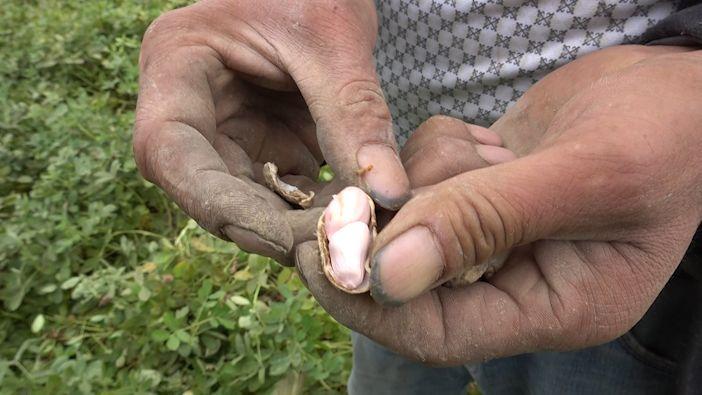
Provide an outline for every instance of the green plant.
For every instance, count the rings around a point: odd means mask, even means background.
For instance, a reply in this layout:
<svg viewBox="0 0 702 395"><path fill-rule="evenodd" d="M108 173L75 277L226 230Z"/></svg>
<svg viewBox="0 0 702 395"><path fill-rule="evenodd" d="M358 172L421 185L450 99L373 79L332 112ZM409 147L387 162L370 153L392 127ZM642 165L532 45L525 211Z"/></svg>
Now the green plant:
<svg viewBox="0 0 702 395"><path fill-rule="evenodd" d="M338 392L344 387L350 365L349 333L320 309L292 272L265 258L240 251L233 245L213 238L189 221L160 191L137 176L130 145L137 86L137 62L140 39L148 23L165 10L183 5L185 1L29 1L9 0L1 8L0 43L4 59L0 64L0 265L0 393L233 393L272 392L297 385L306 392Z"/></svg>

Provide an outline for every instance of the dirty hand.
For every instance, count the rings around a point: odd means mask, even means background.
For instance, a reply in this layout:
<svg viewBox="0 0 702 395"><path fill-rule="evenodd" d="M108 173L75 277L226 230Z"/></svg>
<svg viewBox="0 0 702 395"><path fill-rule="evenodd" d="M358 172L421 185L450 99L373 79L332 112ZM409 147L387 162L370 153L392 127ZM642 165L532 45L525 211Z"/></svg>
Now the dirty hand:
<svg viewBox="0 0 702 395"><path fill-rule="evenodd" d="M313 190L321 162L326 160L344 183L359 185L371 194L382 207L392 208L400 206L409 197L409 183L398 156L389 113L376 78L372 53L376 35L376 15L372 0L326 1L268 0L262 1L206 0L187 7L166 13L150 26L144 37L140 59L140 85L133 145L137 164L144 177L158 185L204 228L221 238L232 240L247 250L273 257L284 263L291 263L291 251L298 242L313 239L314 224L321 210L297 211L262 185L261 167L266 161L276 162L283 176Z"/></svg>
<svg viewBox="0 0 702 395"><path fill-rule="evenodd" d="M702 132L702 115L696 106L702 96L702 53L672 48L619 47L599 52L563 67L536 84L492 129L503 135L505 146L521 157L510 161L506 154L491 157L495 166L474 170L480 162L455 155L457 126L435 124L433 140L417 133L405 148L402 153L412 183L421 176L423 185L454 176L435 185L421 188L378 235L372 251L371 295L348 295L333 288L319 270L314 243L301 244L296 262L309 288L323 307L341 323L407 356L436 364L458 364L540 350L568 350L607 342L629 329L646 311L680 261L702 217ZM459 288L439 286L465 269L511 250L505 266L489 279ZM468 157L478 155L483 148L467 150ZM477 128L464 124L464 136Z"/></svg>

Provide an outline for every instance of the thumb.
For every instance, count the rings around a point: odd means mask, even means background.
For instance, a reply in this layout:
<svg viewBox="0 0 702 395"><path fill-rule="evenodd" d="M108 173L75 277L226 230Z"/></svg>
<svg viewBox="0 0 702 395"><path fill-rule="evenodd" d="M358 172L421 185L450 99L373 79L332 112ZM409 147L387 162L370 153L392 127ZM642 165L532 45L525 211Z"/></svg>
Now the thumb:
<svg viewBox="0 0 702 395"><path fill-rule="evenodd" d="M318 15L324 20L314 26L314 35L321 39L306 44L301 52L288 54L293 65L289 71L305 99L317 127L317 138L325 159L340 178L347 184L357 185L365 190L383 207L393 209L399 208L410 196L409 181L398 154L398 148L393 132L392 118L377 78L373 54L376 32L374 2L364 1L345 2L329 15Z"/></svg>
<svg viewBox="0 0 702 395"><path fill-rule="evenodd" d="M569 147L559 146L510 162L461 174L421 191L403 207L378 236L374 244L371 277L371 294L379 303L390 304L403 303L447 281L463 275L478 272L470 281L476 280L492 260L504 260L506 254L514 247L542 239L589 239L610 240L620 235L642 207L631 202L640 201L631 181L617 178L621 172L612 168L612 161L603 161L600 165L584 156L580 160Z"/></svg>

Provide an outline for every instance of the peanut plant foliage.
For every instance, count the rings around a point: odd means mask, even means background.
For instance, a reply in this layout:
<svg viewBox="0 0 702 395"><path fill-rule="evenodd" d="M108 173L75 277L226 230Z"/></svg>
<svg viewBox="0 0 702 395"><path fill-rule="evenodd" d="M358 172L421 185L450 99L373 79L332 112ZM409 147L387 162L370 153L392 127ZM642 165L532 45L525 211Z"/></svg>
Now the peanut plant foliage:
<svg viewBox="0 0 702 395"><path fill-rule="evenodd" d="M348 332L324 314L301 284L296 274L268 259L240 251L235 245L212 238L186 217L158 189L139 178L131 154L131 133L137 89L137 63L140 39L149 22L166 10L183 5L183 1L53 1L7 0L0 6L0 101L0 393L103 394L168 393L314 393L342 391L351 365Z"/></svg>

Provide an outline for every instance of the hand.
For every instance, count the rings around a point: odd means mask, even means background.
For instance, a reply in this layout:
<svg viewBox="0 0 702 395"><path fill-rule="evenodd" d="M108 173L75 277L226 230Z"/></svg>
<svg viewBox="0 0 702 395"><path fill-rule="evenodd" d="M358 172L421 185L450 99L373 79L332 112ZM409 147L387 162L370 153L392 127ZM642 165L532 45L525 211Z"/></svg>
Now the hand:
<svg viewBox="0 0 702 395"><path fill-rule="evenodd" d="M380 205L389 208L399 207L409 196L409 183L398 156L389 113L376 78L372 53L376 35L375 9L372 0L248 1L210 0L164 14L151 25L145 34L140 59L140 87L134 136L134 152L138 166L144 177L158 185L204 228L221 238L232 240L247 250L273 257L284 263L290 263L291 252L297 243L314 238L313 229L321 210L297 211L262 185L261 168L266 161L276 162L282 174L307 188L320 190L314 184L322 161L328 162L343 183L358 185L370 192Z"/></svg>
<svg viewBox="0 0 702 395"><path fill-rule="evenodd" d="M458 364L540 350L569 350L606 342L624 333L643 315L678 264L701 220L702 194L702 134L698 133L702 118L695 106L702 94L701 52L688 52L675 48L619 47L584 58L557 70L531 89L494 127L505 137L505 146L519 152L523 157L500 165L463 173L417 192L376 238L371 293L380 304L401 305L393 308L376 304L369 295L350 296L333 289L320 274L313 244L304 243L299 249L296 262L308 286L323 307L340 322L409 357L437 364ZM461 288L439 287L464 269L511 250L505 266L489 279ZM443 172L457 162L446 156L440 161L423 163L427 174ZM521 135L527 150L520 150L507 138Z"/></svg>

